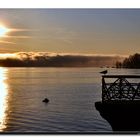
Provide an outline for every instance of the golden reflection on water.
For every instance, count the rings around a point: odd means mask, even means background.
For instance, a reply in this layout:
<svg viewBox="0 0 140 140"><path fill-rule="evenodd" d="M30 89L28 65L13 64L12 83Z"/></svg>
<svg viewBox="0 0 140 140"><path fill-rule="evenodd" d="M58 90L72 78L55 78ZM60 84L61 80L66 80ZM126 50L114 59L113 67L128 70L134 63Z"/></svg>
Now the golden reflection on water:
<svg viewBox="0 0 140 140"><path fill-rule="evenodd" d="M8 108L8 99L7 101L8 95L8 86L6 82L7 78L7 69L5 68L0 67L0 131L3 131L6 127L6 112Z"/></svg>

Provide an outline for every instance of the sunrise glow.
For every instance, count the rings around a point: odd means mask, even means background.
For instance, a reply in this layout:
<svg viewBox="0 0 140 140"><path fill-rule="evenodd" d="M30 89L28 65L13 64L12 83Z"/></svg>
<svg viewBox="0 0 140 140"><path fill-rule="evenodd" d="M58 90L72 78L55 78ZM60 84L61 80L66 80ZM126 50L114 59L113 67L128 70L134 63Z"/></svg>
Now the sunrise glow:
<svg viewBox="0 0 140 140"><path fill-rule="evenodd" d="M3 37L11 30L9 29L5 26L4 25L0 25L0 37Z"/></svg>

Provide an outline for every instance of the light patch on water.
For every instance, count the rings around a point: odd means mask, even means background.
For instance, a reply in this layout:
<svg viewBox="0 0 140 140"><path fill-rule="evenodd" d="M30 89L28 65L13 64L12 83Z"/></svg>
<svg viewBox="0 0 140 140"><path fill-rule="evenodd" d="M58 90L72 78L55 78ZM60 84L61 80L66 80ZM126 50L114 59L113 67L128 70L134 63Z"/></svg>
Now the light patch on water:
<svg viewBox="0 0 140 140"><path fill-rule="evenodd" d="M5 126L6 122L6 111L8 108L7 100L8 90L8 85L6 83L7 76L6 75L7 69L5 68L0 68L0 131L4 131L2 130L6 128L6 124Z"/></svg>

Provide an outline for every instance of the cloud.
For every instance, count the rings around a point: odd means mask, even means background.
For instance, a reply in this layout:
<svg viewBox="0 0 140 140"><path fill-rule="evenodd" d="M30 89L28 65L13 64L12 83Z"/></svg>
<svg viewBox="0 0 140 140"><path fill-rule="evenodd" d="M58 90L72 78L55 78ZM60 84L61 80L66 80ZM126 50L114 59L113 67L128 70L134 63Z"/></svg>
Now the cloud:
<svg viewBox="0 0 140 140"><path fill-rule="evenodd" d="M7 35L3 36L3 38L7 38L8 39L12 38L23 39L40 39L53 40L51 39L63 42L68 44L72 44L73 43L73 39L77 38L76 37L76 32L74 31L69 30L65 28L57 27L52 27L54 28L42 29L32 29L34 28L30 29L31 28L27 29L10 28L9 29L11 33L16 33L16 35ZM10 42L9 44L15 44L14 42ZM4 42L0 42L1 43L8 43L8 41L6 42L2 41ZM32 35L28 34L29 32L31 33L32 31ZM18 31L18 35L17 33Z"/></svg>
<svg viewBox="0 0 140 140"><path fill-rule="evenodd" d="M33 38L30 36L20 36L22 35L17 36L13 36L5 35L4 38L19 38L23 39L26 38L24 39L29 38Z"/></svg>
<svg viewBox="0 0 140 140"><path fill-rule="evenodd" d="M0 41L0 43L5 44L16 44L16 43L8 41Z"/></svg>

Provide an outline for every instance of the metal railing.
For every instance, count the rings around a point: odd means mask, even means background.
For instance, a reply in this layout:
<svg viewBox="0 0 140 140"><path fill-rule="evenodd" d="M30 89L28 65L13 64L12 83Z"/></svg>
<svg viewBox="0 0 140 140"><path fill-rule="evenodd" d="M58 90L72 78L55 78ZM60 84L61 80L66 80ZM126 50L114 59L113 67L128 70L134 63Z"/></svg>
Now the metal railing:
<svg viewBox="0 0 140 140"><path fill-rule="evenodd" d="M140 100L140 83L139 78L140 80L140 75L103 75L102 78L102 101L104 102L108 101L121 100ZM115 80L112 82L107 82L106 80L108 79L111 78L111 80ZM133 82L128 81L128 79L134 79ZM136 79L138 80L135 80ZM136 81L138 82L135 82Z"/></svg>

